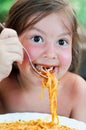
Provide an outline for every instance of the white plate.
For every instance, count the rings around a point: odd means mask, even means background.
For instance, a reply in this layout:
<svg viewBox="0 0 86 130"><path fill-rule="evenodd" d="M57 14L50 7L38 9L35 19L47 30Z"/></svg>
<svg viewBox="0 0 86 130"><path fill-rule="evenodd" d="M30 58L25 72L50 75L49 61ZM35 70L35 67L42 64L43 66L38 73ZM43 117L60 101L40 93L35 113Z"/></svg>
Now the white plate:
<svg viewBox="0 0 86 130"><path fill-rule="evenodd" d="M24 112L26 113L17 113L5 114L1 114L0 117L0 122L6 121L10 121L23 120L28 120L35 119L33 120L38 119L39 119L39 118L43 120L47 120L47 118L50 122L51 118L51 115L47 114L37 113L28 113ZM59 116L60 122L63 126L64 125L68 126L72 128L77 128L79 130L86 130L86 123L78 121L74 119L66 118L68 117Z"/></svg>

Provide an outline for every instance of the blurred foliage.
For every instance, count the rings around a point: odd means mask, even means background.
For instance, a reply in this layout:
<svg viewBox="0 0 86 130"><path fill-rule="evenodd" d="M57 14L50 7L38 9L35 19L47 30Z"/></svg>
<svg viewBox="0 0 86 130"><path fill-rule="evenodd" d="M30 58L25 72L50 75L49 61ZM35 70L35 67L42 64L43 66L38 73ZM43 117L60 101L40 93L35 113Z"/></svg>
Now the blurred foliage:
<svg viewBox="0 0 86 130"><path fill-rule="evenodd" d="M70 0L73 4L73 6L75 10L80 23L84 26L86 27L86 0Z"/></svg>
<svg viewBox="0 0 86 130"><path fill-rule="evenodd" d="M86 6L85 8L86 4L86 0L68 0L72 2L76 12L78 18L80 23L85 26L86 26ZM0 22L6 21L5 20L7 16L8 11L15 0L0 0Z"/></svg>
<svg viewBox="0 0 86 130"><path fill-rule="evenodd" d="M4 22L7 16L8 12L8 11L15 0L0 0L0 22Z"/></svg>

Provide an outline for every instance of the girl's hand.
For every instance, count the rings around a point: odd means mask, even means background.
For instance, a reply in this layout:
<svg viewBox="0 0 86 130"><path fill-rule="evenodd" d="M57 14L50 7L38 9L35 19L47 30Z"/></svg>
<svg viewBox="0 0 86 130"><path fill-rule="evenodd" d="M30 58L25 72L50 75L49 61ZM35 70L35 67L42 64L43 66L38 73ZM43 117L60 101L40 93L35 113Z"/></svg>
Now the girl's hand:
<svg viewBox="0 0 86 130"><path fill-rule="evenodd" d="M20 63L21 64L23 60L23 49L22 45L19 40L17 35L16 31L13 31L15 30L5 28L1 33L0 36L0 81L8 76L9 76L10 73L12 69L12 65L14 61L15 63L15 61Z"/></svg>

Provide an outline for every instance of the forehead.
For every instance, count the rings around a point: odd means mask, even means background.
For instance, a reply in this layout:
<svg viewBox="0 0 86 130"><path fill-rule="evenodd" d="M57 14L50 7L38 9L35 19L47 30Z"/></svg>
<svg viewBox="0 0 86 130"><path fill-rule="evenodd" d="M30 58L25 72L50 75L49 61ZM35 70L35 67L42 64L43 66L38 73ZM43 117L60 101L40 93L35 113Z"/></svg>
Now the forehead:
<svg viewBox="0 0 86 130"><path fill-rule="evenodd" d="M61 28L65 28L69 31L72 32L72 27L71 22L67 15L63 12L58 12L60 13L54 13L50 14L45 17L44 17L39 21L35 24L33 25L35 26L39 26L41 28L45 28L43 27L47 28L51 28L50 29L54 28L58 28L58 30L61 26Z"/></svg>

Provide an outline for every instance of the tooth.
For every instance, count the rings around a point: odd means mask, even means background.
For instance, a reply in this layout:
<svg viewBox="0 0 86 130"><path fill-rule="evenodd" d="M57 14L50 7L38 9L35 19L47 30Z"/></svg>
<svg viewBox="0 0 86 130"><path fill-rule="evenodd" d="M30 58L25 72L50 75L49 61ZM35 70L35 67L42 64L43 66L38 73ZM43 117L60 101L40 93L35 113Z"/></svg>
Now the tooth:
<svg viewBox="0 0 86 130"><path fill-rule="evenodd" d="M40 70L41 69L44 67L40 66Z"/></svg>
<svg viewBox="0 0 86 130"><path fill-rule="evenodd" d="M35 67L40 70L41 70L42 66L38 65Z"/></svg>
<svg viewBox="0 0 86 130"><path fill-rule="evenodd" d="M39 65L37 65L36 68L40 70L45 72L48 71L53 70L53 67L46 67Z"/></svg>
<svg viewBox="0 0 86 130"><path fill-rule="evenodd" d="M42 66L42 69L45 73L46 69L46 68Z"/></svg>
<svg viewBox="0 0 86 130"><path fill-rule="evenodd" d="M49 71L53 69L53 67L52 67L46 69Z"/></svg>

